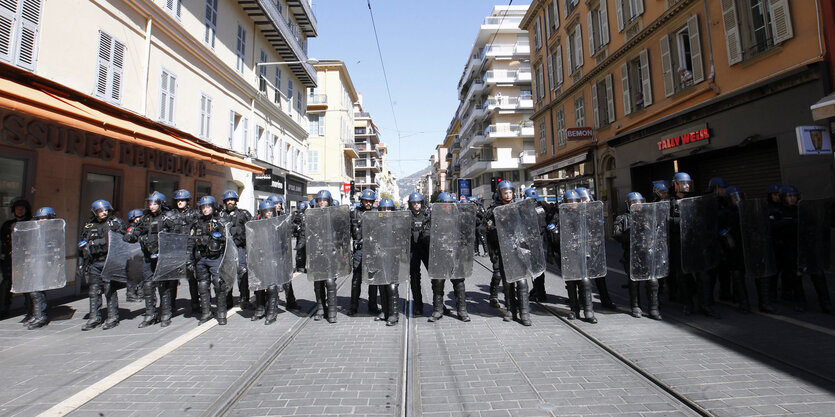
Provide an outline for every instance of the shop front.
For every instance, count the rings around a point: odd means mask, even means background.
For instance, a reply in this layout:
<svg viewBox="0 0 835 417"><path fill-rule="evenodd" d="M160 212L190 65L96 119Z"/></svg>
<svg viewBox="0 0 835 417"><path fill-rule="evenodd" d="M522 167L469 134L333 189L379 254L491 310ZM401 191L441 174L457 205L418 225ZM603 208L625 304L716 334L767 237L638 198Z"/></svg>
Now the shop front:
<svg viewBox="0 0 835 417"><path fill-rule="evenodd" d="M279 168L273 167L271 168L266 168L264 174L257 174L253 175L254 206L251 211L253 214L257 213L257 209L260 203L265 200L271 195L277 195L285 198L285 173Z"/></svg>
<svg viewBox="0 0 835 417"><path fill-rule="evenodd" d="M534 168L530 171L537 192L549 202L555 203L560 202L565 192L579 187L586 187L595 195L595 183L594 174L593 151L586 150L579 154L559 160L538 168Z"/></svg>
<svg viewBox="0 0 835 417"><path fill-rule="evenodd" d="M286 177L286 198L290 207L297 207L298 202L304 201L308 201L307 190L307 185L308 181L306 178L288 173Z"/></svg>

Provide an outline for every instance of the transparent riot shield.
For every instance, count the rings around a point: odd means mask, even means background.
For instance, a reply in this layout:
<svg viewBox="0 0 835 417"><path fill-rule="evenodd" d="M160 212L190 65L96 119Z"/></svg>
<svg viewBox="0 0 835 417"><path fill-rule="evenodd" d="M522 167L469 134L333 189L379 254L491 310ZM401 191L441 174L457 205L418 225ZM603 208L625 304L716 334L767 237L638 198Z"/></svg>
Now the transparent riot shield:
<svg viewBox="0 0 835 417"><path fill-rule="evenodd" d="M471 204L434 203L432 207L431 214L428 274L431 279L464 279L472 275L476 217L476 206Z"/></svg>
<svg viewBox="0 0 835 417"><path fill-rule="evenodd" d="M218 269L219 274L221 278L226 284L227 288L231 289L237 281L238 257L238 251L230 232L231 224L225 224L225 244L224 251Z"/></svg>
<svg viewBox="0 0 835 417"><path fill-rule="evenodd" d="M408 281L410 264L411 213L404 211L385 212L375 211L369 211L362 214L363 251L362 256L362 272L363 282L370 285L381 285Z"/></svg>
<svg viewBox="0 0 835 417"><path fill-rule="evenodd" d="M668 222L670 210L669 200L653 203L644 203L634 204L630 206L629 220L630 224L630 280L637 281L662 278L669 274L668 232Z"/></svg>
<svg viewBox="0 0 835 417"><path fill-rule="evenodd" d="M269 219L251 220L246 223L247 261L249 288L254 291L265 290L271 286L278 285L278 274L280 261L278 248L281 237L279 226L280 221L277 216Z"/></svg>
<svg viewBox="0 0 835 417"><path fill-rule="evenodd" d="M604 238L604 226L603 203L599 201L583 203L562 203L559 207L561 262L563 280L570 281L601 277L607 274Z"/></svg>
<svg viewBox="0 0 835 417"><path fill-rule="evenodd" d="M756 279L775 275L777 270L769 217L769 209L767 201L763 199L749 199L740 201L739 210L741 234L746 277Z"/></svg>
<svg viewBox="0 0 835 417"><path fill-rule="evenodd" d="M499 248L505 277L508 282L514 282L524 279L537 277L545 271L545 258L535 201L530 198L520 201L496 207L494 213L499 243Z"/></svg>
<svg viewBox="0 0 835 417"><path fill-rule="evenodd" d="M800 270L809 273L820 273L831 270L832 247L831 242L831 230L833 223L833 200L820 199L818 200L802 200L798 202L798 266Z"/></svg>
<svg viewBox="0 0 835 417"><path fill-rule="evenodd" d="M124 241L122 234L112 231L108 231L108 250L101 276L104 281L114 281L124 283L131 281L137 280L136 274L132 274L136 269L137 264L141 270L141 263L144 262L143 258L143 254L139 243L129 243ZM139 279L141 281L141 272Z"/></svg>
<svg viewBox="0 0 835 417"><path fill-rule="evenodd" d="M316 208L309 208L305 213L306 262L308 280L317 281L334 278L338 279L352 275L353 268L352 259L351 235L350 230L351 225L350 208L345 205L336 207Z"/></svg>
<svg viewBox="0 0 835 417"><path fill-rule="evenodd" d="M719 234L718 225L718 206L715 197L707 195L698 197L685 198L678 200L680 216L681 246L681 264L683 273L690 273L709 270L718 266L722 258L721 247L718 238Z"/></svg>
<svg viewBox="0 0 835 417"><path fill-rule="evenodd" d="M278 234L277 245L275 249L278 261L277 266L277 283L280 289L285 284L292 280L294 271L294 260L292 250L292 233L294 229L293 218L292 214L286 214L278 217L278 221L276 233Z"/></svg>
<svg viewBox="0 0 835 417"><path fill-rule="evenodd" d="M66 285L65 262L66 255L65 240L65 221L61 219L49 219L18 222L14 224L12 235L12 293L26 293L61 288Z"/></svg>
<svg viewBox="0 0 835 417"><path fill-rule="evenodd" d="M158 243L159 247L158 251L156 268L152 280L155 281L167 281L185 279L187 264L190 258L189 247L189 242L190 236L185 234L162 232L158 232Z"/></svg>

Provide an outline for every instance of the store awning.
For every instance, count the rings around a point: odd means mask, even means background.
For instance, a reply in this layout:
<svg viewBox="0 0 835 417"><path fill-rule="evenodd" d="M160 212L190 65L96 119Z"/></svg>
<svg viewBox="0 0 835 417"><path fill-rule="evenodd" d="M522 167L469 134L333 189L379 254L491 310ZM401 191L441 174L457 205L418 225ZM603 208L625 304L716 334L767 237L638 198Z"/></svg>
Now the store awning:
<svg viewBox="0 0 835 417"><path fill-rule="evenodd" d="M220 165L244 170L256 173L264 173L263 168L233 156L200 144L186 138L188 135L184 133L179 138L175 132L165 132L145 126L126 117L120 117L101 111L73 98L73 91L61 91L36 83L30 86L7 78L0 78L0 107L96 134L139 145ZM135 116L138 120L143 117Z"/></svg>
<svg viewBox="0 0 835 417"><path fill-rule="evenodd" d="M835 93L833 93L825 97L824 97L816 103L810 107L815 121L827 119L831 118L835 118Z"/></svg>

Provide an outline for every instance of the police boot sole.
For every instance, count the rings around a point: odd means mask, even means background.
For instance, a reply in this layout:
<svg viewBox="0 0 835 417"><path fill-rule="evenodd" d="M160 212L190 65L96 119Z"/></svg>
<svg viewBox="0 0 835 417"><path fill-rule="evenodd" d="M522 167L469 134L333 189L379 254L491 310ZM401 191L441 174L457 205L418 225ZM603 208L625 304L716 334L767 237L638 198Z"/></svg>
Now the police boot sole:
<svg viewBox="0 0 835 417"><path fill-rule="evenodd" d="M531 320L529 318L527 319L521 319L520 322L523 326L531 326L532 324Z"/></svg>
<svg viewBox="0 0 835 417"><path fill-rule="evenodd" d="M662 316L658 313L652 314L654 313L651 313L647 316L650 318L656 320L662 320Z"/></svg>
<svg viewBox="0 0 835 417"><path fill-rule="evenodd" d="M46 319L42 321L37 321L31 322L27 324L27 328L28 330L32 330L45 326L47 323Z"/></svg>
<svg viewBox="0 0 835 417"><path fill-rule="evenodd" d="M489 301L489 303L490 307L495 308L500 308L500 304L498 300L493 298L492 297Z"/></svg>
<svg viewBox="0 0 835 417"><path fill-rule="evenodd" d="M631 315L636 318L641 318L643 313L640 308L633 308L631 311Z"/></svg>
<svg viewBox="0 0 835 417"><path fill-rule="evenodd" d="M443 315L436 312L429 317L428 322L435 322L443 318Z"/></svg>
<svg viewBox="0 0 835 417"><path fill-rule="evenodd" d="M471 320L471 319L468 314L464 313L464 314L459 313L459 320L463 322L470 322Z"/></svg>
<svg viewBox="0 0 835 417"><path fill-rule="evenodd" d="M156 320L153 320L149 321L145 321L141 322L138 326L138 328L143 328L151 326L155 324L156 322Z"/></svg>
<svg viewBox="0 0 835 417"><path fill-rule="evenodd" d="M270 325L276 322L276 318L267 318L264 323L266 325Z"/></svg>
<svg viewBox="0 0 835 417"><path fill-rule="evenodd" d="M386 326L394 326L398 324L398 320L395 320L391 321L391 320L386 322Z"/></svg>
<svg viewBox="0 0 835 417"><path fill-rule="evenodd" d="M163 328L167 327L171 325L171 320L163 320L161 321L160 322L160 327Z"/></svg>
<svg viewBox="0 0 835 417"><path fill-rule="evenodd" d="M115 321L111 322L106 322L102 327L103 330L108 330L118 326L119 325L119 321Z"/></svg>
<svg viewBox="0 0 835 417"><path fill-rule="evenodd" d="M226 325L227 323L227 319L225 318L217 318L218 325Z"/></svg>
<svg viewBox="0 0 835 417"><path fill-rule="evenodd" d="M333 324L337 322L337 319L334 317L328 317L327 319L328 323L329 323Z"/></svg>
<svg viewBox="0 0 835 417"><path fill-rule="evenodd" d="M97 327L102 324L102 321L98 321L94 322L88 322L83 326L81 330L84 331L88 331L93 329Z"/></svg>

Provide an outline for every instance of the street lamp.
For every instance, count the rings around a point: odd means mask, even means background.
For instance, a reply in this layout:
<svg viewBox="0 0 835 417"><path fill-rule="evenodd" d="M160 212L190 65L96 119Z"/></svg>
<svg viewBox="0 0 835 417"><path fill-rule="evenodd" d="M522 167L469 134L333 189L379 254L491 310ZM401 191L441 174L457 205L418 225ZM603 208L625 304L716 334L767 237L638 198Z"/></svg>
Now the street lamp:
<svg viewBox="0 0 835 417"><path fill-rule="evenodd" d="M304 61L296 61L274 62L270 62L256 63L257 66L280 65L298 64L305 63L312 65L315 65L319 63L319 60L314 58L309 58Z"/></svg>

